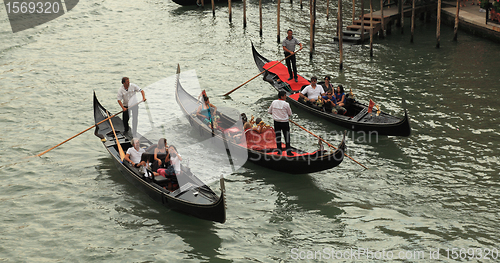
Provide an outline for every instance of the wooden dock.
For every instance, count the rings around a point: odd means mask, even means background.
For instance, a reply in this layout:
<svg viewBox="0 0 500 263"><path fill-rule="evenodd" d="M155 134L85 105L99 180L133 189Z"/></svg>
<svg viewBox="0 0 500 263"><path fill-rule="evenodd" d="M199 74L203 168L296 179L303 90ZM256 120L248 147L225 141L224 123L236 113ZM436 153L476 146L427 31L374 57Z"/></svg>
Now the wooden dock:
<svg viewBox="0 0 500 263"><path fill-rule="evenodd" d="M342 41L349 42L356 44L362 43L370 39L370 29L373 29L373 34L382 34L382 12L379 10L373 12L373 21L371 26L370 23L370 13L364 15L362 19L354 20L352 25L347 26L347 30L342 30ZM397 6L383 7L384 27L386 34L391 34L391 26L400 18L399 11ZM415 16L437 9L437 6L434 2L429 4L421 5L415 7ZM411 17L412 13L412 9L411 5L404 5L402 12L405 17ZM337 36L334 37L334 41L339 41L337 32ZM362 24L363 28L364 34L361 33Z"/></svg>

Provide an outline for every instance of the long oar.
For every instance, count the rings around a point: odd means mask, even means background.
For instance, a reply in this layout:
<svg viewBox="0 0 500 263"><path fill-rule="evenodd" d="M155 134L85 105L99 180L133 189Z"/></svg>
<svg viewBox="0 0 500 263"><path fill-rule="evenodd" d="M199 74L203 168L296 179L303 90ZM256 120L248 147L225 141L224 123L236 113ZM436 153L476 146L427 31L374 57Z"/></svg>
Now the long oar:
<svg viewBox="0 0 500 263"><path fill-rule="evenodd" d="M39 157L52 150L63 144L76 137L84 133L98 125L121 113L125 112L123 110L97 123L75 135L64 141L60 143L45 151L34 156L32 157ZM139 104L144 101L141 101L132 106L130 107L133 107Z"/></svg>
<svg viewBox="0 0 500 263"><path fill-rule="evenodd" d="M125 154L117 137L116 132L112 123L112 119L110 118L109 117L109 122L111 126L118 148L121 160L123 163L124 157L125 159ZM106 111L108 117L110 116L108 111Z"/></svg>
<svg viewBox="0 0 500 263"><path fill-rule="evenodd" d="M304 48L301 48L292 54L279 61L270 67L268 69L264 70L255 76L244 83L237 87L222 96L227 96L238 89L244 85L248 83L259 76L263 73L277 65L281 63L281 62L294 55L298 52Z"/></svg>
<svg viewBox="0 0 500 263"><path fill-rule="evenodd" d="M151 113L150 114L150 110L147 102L146 100L145 105L146 109L148 114L149 120L152 128L154 128L154 124Z"/></svg>
<svg viewBox="0 0 500 263"><path fill-rule="evenodd" d="M308 130L300 125L294 121L292 120L288 120L291 122L296 125L300 128L304 130L322 141L328 145L329 146L337 150L337 148L326 141L322 138ZM368 168L357 161L345 153L344 154L344 155L352 160L361 166L366 169L368 169Z"/></svg>

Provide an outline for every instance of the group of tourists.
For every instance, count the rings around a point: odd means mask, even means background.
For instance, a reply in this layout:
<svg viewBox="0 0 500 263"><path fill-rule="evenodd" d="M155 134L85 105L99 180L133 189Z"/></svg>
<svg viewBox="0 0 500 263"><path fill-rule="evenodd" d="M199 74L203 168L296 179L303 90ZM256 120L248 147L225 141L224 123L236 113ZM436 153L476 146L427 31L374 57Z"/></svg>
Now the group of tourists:
<svg viewBox="0 0 500 263"><path fill-rule="evenodd" d="M172 179L168 184L168 190L172 191L176 182L176 176L181 175L181 164L182 158L173 145L168 146L165 138L159 139L158 144L153 146L152 155L144 149L140 147L140 143L139 139L135 138L137 134L138 116L138 102L136 97L136 93L140 92L144 101L146 101L144 90L140 89L138 85L131 83L128 77L122 77L122 86L119 88L117 96L118 103L123 111L123 119L124 132L127 133L131 130L129 124L130 115L132 115L132 136L133 138L131 142L132 146L127 149L124 159L140 171L145 174L149 168L154 177L159 175Z"/></svg>
<svg viewBox="0 0 500 263"><path fill-rule="evenodd" d="M173 191L176 183L177 183L177 178L181 173L181 166L182 156L178 153L176 148L172 145L168 146L165 138L159 139L158 144L153 146L148 150L141 148L139 139L133 137L132 142L132 147L128 147L124 160L130 163L133 167L138 168L141 173L146 174L150 171L154 177L160 175L171 180L167 183L168 190ZM148 152L152 149L152 154Z"/></svg>
<svg viewBox="0 0 500 263"><path fill-rule="evenodd" d="M311 84L304 88L300 94L301 99L306 103L316 103L321 100L325 111L334 113L341 112L345 113L344 102L345 104L345 93L341 84L335 90L329 82L330 77L326 75L324 86L318 85L316 76L311 78ZM273 101L268 109L268 113L272 116L274 124L274 128L276 144L276 151L281 152L291 149L290 140L290 130L289 119L292 113L289 103L285 101L287 96L285 91L278 91L278 99ZM244 138L245 131L252 130L260 134L271 127L265 124L260 117L255 120L248 120L246 114L242 113L240 117L243 125L243 131L232 132L227 130L228 138L237 142ZM214 121L217 111L217 107L209 102L209 98L203 90L203 101L196 111L196 116L210 127L217 127L217 121ZM284 146L282 143L284 140Z"/></svg>
<svg viewBox="0 0 500 263"><path fill-rule="evenodd" d="M317 84L317 77L312 76L311 80L311 84L307 86L300 92L299 97L299 101L308 104L328 113L339 113L346 114L345 103L345 98L344 89L342 85L338 85L336 89L329 83L330 77L328 76L325 77L325 82L322 86Z"/></svg>

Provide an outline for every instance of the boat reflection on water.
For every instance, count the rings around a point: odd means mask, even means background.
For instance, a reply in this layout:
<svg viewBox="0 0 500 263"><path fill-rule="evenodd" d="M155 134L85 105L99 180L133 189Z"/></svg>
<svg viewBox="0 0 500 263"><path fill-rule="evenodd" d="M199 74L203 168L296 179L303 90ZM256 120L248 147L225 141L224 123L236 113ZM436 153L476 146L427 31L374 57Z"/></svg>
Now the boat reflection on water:
<svg viewBox="0 0 500 263"><path fill-rule="evenodd" d="M340 215L345 211L331 204L338 198L335 194L317 186L311 175L291 176L290 174L278 172L273 172L272 176L268 173L260 172L261 168L256 165L250 164L249 169L239 174L246 177L251 181L256 180L264 182L267 185L272 185L274 193L272 195L277 197L275 201L275 208L270 219L271 222L276 222L282 220L294 213L302 211L313 212L331 219L337 220ZM333 175L327 174L333 178Z"/></svg>
<svg viewBox="0 0 500 263"><path fill-rule="evenodd" d="M99 164L96 168L100 175L95 180L100 180L113 181L109 184L120 188L120 191L113 191L109 196L113 195L115 202L107 198L105 203L99 204L100 209L111 215L109 220L122 227L139 233L136 235L145 235L141 238L146 240L144 243L152 249L151 254L155 253L155 250L161 250L157 255L158 259L170 261L174 261L179 260L185 257L196 258L203 260L207 258L218 258L221 262L225 262L221 257L220 251L222 240L217 233L221 225L211 221L203 220L166 208L160 204L151 201L148 195L138 190L127 181L119 171L117 171L112 160L108 157L99 159ZM169 247L185 247L187 243L189 250L174 252L169 249ZM164 254L169 258L163 258ZM176 235L181 238L176 238Z"/></svg>

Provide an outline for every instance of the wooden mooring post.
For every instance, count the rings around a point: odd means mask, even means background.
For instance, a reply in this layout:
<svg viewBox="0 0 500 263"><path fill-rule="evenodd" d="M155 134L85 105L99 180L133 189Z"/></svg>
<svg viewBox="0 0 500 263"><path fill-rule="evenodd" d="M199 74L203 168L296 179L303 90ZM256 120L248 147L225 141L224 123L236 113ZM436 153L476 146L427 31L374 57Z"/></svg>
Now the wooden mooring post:
<svg viewBox="0 0 500 263"><path fill-rule="evenodd" d="M243 28L246 28L246 0L243 0Z"/></svg>
<svg viewBox="0 0 500 263"><path fill-rule="evenodd" d="M411 36L410 43L413 43L414 37L415 18L415 4L416 0L413 0L412 3L412 8L411 25Z"/></svg>
<svg viewBox="0 0 500 263"><path fill-rule="evenodd" d="M327 0L327 4L326 17L327 21L329 18L329 0Z"/></svg>
<svg viewBox="0 0 500 263"><path fill-rule="evenodd" d="M403 1L401 0L395 0L398 1L397 8L398 6L398 18L400 19L397 19L396 24L397 27L400 27L401 25L402 8L402 5Z"/></svg>
<svg viewBox="0 0 500 263"><path fill-rule="evenodd" d="M316 12L316 0L310 0L310 59L312 59L315 48L314 39L315 28Z"/></svg>
<svg viewBox="0 0 500 263"><path fill-rule="evenodd" d="M343 36L342 30L343 32L342 19L342 0L338 0L338 14L337 23L339 43L340 56L339 67L341 71L343 68L343 40L342 36Z"/></svg>
<svg viewBox="0 0 500 263"><path fill-rule="evenodd" d="M457 0L456 9L455 23L454 28L454 34L453 41L457 41L458 28L459 24L459 16L460 4L460 0Z"/></svg>
<svg viewBox="0 0 500 263"><path fill-rule="evenodd" d="M232 17L231 4L231 0L228 0L228 5L229 19L229 23L232 23Z"/></svg>
<svg viewBox="0 0 500 263"><path fill-rule="evenodd" d="M370 57L373 57L373 32L374 34L373 25L373 5L372 1L374 0L370 0Z"/></svg>
<svg viewBox="0 0 500 263"><path fill-rule="evenodd" d="M436 47L439 48L440 46L440 33L441 15L441 5L442 1L440 0L438 0L437 17L437 30L436 34L437 42Z"/></svg>
<svg viewBox="0 0 500 263"><path fill-rule="evenodd" d="M215 17L215 5L214 0L211 0L212 7L213 17Z"/></svg>
<svg viewBox="0 0 500 263"><path fill-rule="evenodd" d="M263 24L262 11L262 0L259 0L259 9L260 25L260 30L259 32L261 38L263 35L263 27L262 22Z"/></svg>
<svg viewBox="0 0 500 263"><path fill-rule="evenodd" d="M379 34L381 38L384 38L385 36L385 29L384 18L383 5L384 7L383 2L383 0L380 0L381 10L380 9L381 15L381 30Z"/></svg>
<svg viewBox="0 0 500 263"><path fill-rule="evenodd" d="M281 42L280 39L280 4L281 0L278 0L277 9L277 43L279 44Z"/></svg>
<svg viewBox="0 0 500 263"><path fill-rule="evenodd" d="M402 0L400 0L400 22L401 30L401 34L404 34L404 9L403 5L404 1Z"/></svg>

